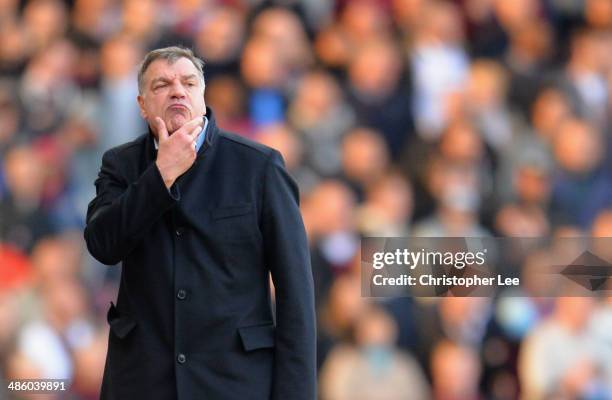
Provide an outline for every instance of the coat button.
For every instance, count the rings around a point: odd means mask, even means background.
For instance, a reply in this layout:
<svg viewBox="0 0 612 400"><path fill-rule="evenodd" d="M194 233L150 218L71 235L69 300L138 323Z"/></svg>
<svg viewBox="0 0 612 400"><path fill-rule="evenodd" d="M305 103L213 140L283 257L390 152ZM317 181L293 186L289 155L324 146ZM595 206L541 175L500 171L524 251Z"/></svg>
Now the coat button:
<svg viewBox="0 0 612 400"><path fill-rule="evenodd" d="M182 354L178 354L177 359L178 363L183 364L186 362L186 357L185 355L181 353Z"/></svg>
<svg viewBox="0 0 612 400"><path fill-rule="evenodd" d="M176 229L175 233L177 237L180 237L184 232L184 228L180 227Z"/></svg>
<svg viewBox="0 0 612 400"><path fill-rule="evenodd" d="M179 289L177 293L177 298L180 300L184 300L186 297L186 291L183 289Z"/></svg>

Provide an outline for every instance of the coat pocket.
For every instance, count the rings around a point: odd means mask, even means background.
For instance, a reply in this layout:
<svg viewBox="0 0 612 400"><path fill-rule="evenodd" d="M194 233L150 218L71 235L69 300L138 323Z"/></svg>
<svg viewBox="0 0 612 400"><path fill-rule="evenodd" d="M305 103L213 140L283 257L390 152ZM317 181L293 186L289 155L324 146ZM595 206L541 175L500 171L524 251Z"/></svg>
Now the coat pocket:
<svg viewBox="0 0 612 400"><path fill-rule="evenodd" d="M243 203L234 205L221 207L211 210L211 228L214 236L225 243L242 243L252 241L257 238L257 230L256 217L251 203Z"/></svg>
<svg viewBox="0 0 612 400"><path fill-rule="evenodd" d="M215 209L211 210L211 215L213 220L217 220L227 218L241 216L247 214L251 211L252 207L250 203L241 204L228 206L219 207Z"/></svg>
<svg viewBox="0 0 612 400"><path fill-rule="evenodd" d="M107 320L110 326L111 331L119 338L122 339L126 337L136 326L136 321L129 315L120 313L119 311L112 301L110 307L107 313Z"/></svg>
<svg viewBox="0 0 612 400"><path fill-rule="evenodd" d="M254 350L264 348L273 348L275 345L275 326L272 324L266 324L264 325L249 326L243 327L239 327L238 330L244 350L248 352Z"/></svg>

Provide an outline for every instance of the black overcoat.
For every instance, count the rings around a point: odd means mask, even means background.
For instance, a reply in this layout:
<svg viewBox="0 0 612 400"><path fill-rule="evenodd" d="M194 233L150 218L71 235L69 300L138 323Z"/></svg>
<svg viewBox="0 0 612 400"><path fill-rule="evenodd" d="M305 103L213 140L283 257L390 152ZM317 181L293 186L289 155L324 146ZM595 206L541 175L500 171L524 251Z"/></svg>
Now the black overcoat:
<svg viewBox="0 0 612 400"><path fill-rule="evenodd" d="M312 274L304 229L299 209L297 186L285 170L282 158L277 151L217 128L211 109L207 109L208 124L205 140L192 167L167 190L155 162L156 150L151 132L105 153L96 185L97 195L89 205L84 236L90 253L100 262L110 265L122 263L121 280L117 302L108 310L109 344L101 395L101 399L241 399L311 400L315 398L315 323ZM275 285L275 313L272 307L269 272Z"/></svg>

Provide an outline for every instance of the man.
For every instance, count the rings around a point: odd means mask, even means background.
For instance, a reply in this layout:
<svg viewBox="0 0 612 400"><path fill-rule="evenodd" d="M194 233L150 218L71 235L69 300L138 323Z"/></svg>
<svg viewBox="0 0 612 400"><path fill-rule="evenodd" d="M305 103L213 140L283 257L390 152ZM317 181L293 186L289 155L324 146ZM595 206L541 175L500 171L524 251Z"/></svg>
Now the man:
<svg viewBox="0 0 612 400"><path fill-rule="evenodd" d="M101 395L102 399L315 399L315 332L313 286L305 233L299 211L297 187L285 170L281 156L274 150L220 130L210 109L205 107L203 64L188 48L168 47L147 53L140 69L138 102L143 117L149 124L149 132L134 141L106 151L96 184L97 194L88 209L85 237L89 251L97 260L109 265L122 262L122 273L117 305L112 304L107 315L110 326L109 346ZM270 271L274 283L276 320L274 324L268 275Z"/></svg>

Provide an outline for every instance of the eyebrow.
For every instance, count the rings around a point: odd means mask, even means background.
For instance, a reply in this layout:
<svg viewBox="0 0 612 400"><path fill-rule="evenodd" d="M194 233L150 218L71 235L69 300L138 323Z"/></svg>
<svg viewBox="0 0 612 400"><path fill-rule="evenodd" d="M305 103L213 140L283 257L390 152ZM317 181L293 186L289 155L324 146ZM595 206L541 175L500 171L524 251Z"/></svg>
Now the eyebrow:
<svg viewBox="0 0 612 400"><path fill-rule="evenodd" d="M151 85L153 85L157 83L158 82L166 82L164 83L170 82L170 79L169 79L165 77L156 77L151 81ZM191 74L189 75L185 75L181 76L181 80L184 81L190 80L193 79L198 79L198 76L195 74Z"/></svg>

